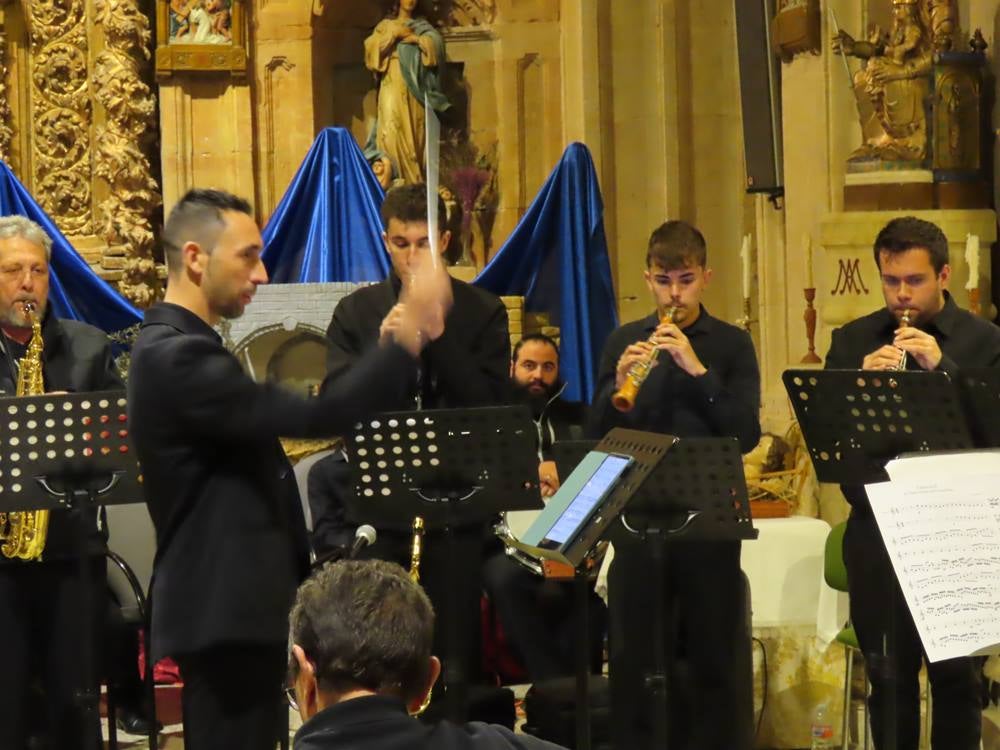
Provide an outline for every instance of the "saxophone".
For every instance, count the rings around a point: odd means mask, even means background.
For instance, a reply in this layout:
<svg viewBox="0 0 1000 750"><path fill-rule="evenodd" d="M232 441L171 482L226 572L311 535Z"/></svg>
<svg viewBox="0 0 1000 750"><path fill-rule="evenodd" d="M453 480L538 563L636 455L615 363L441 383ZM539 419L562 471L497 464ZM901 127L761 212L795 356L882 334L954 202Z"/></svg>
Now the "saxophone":
<svg viewBox="0 0 1000 750"><path fill-rule="evenodd" d="M27 560L40 560L45 546L49 517L49 510L0 513L0 551L6 558L17 558ZM40 320L36 312L34 303L29 302L24 305L24 312L31 322L32 336L25 355L21 360L16 387L16 396L42 395L45 391L42 368L43 341Z"/></svg>
<svg viewBox="0 0 1000 750"><path fill-rule="evenodd" d="M412 525L411 560L409 574L410 579L415 583L419 583L420 577L420 568L422 552L422 540L425 530L424 519L420 516L415 516Z"/></svg>

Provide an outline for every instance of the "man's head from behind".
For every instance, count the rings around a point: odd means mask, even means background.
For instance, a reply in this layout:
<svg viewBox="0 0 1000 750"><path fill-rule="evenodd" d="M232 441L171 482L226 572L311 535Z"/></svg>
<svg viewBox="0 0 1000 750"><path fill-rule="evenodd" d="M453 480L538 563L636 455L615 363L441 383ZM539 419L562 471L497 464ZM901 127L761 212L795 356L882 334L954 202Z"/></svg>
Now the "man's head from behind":
<svg viewBox="0 0 1000 750"><path fill-rule="evenodd" d="M393 188L387 192L380 211L384 231L383 240L396 273L405 283L412 272L412 265L418 253L430 253L431 243L429 235L426 184L409 184ZM447 259L447 252L452 234L445 229L447 220L446 208L443 199L438 195L437 217L438 227L438 252Z"/></svg>
<svg viewBox="0 0 1000 750"><path fill-rule="evenodd" d="M267 283L267 273L260 258L264 243L247 201L232 194L217 190L193 189L183 196L170 213L164 228L163 240L168 271L168 294L181 293L185 299L204 311L209 322L213 324L222 318L238 318L251 300L259 284Z"/></svg>
<svg viewBox="0 0 1000 750"><path fill-rule="evenodd" d="M49 262L51 255L52 240L40 226L22 215L0 216L0 323L18 328L25 328L31 324L24 310L26 304L33 303L37 316L44 316L47 307L49 287Z"/></svg>
<svg viewBox="0 0 1000 750"><path fill-rule="evenodd" d="M652 232L648 246L644 276L648 287L655 300L658 312L662 316L671 307L675 308L675 322L684 327L685 320L692 321L697 318L703 292L713 273L707 266L707 253L705 240L700 231L686 222L674 220L666 222Z"/></svg>
<svg viewBox="0 0 1000 750"><path fill-rule="evenodd" d="M346 560L325 565L299 588L290 617L291 673L301 714L305 720L323 708L348 699L374 694L396 696L413 712L423 703L440 671L440 662L431 654L434 622L433 609L424 591L396 564L378 560Z"/></svg>
<svg viewBox="0 0 1000 750"><path fill-rule="evenodd" d="M904 310L908 310L911 324L915 325L933 317L944 305L944 293L950 277L949 254L947 238L939 227L932 223L913 217L901 217L892 220L880 231L874 243L873 254L879 269L886 306L897 319L901 318Z"/></svg>
<svg viewBox="0 0 1000 750"><path fill-rule="evenodd" d="M550 398L558 387L559 371L559 352L558 345L554 339L542 333L531 333L524 336L513 348L510 376L515 387L524 392L530 400Z"/></svg>

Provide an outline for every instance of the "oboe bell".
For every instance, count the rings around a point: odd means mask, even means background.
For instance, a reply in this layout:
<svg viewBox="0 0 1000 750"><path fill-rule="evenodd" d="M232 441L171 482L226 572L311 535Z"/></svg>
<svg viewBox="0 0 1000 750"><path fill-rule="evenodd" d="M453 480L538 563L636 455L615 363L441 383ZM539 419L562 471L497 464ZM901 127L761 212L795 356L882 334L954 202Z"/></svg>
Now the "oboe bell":
<svg viewBox="0 0 1000 750"><path fill-rule="evenodd" d="M612 397L612 405L621 412L629 412L634 406L639 390L651 371L659 355L659 349L653 348L645 359L634 364L629 371L624 384ZM672 305L661 319L660 324L674 323L678 308ZM647 343L653 344L655 329L653 334L647 339Z"/></svg>

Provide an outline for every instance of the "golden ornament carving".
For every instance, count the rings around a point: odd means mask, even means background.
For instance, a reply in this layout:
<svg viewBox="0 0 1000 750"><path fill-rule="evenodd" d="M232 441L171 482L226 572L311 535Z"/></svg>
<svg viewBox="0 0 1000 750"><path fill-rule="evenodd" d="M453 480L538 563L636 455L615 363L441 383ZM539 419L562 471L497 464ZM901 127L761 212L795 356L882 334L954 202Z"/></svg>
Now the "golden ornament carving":
<svg viewBox="0 0 1000 750"><path fill-rule="evenodd" d="M12 113L9 100L9 94L7 82L8 78L7 55L7 39L5 33L0 32L0 160L11 166L11 149L14 133L12 126Z"/></svg>
<svg viewBox="0 0 1000 750"><path fill-rule="evenodd" d="M70 235L92 234L90 151L91 106L87 82L88 43L86 33L85 0L38 0L24 6L29 15L29 33L31 54L32 130L33 171L36 199L64 233Z"/></svg>
<svg viewBox="0 0 1000 750"><path fill-rule="evenodd" d="M137 0L95 0L96 23L105 31L106 47L96 59L93 76L95 97L107 114L106 123L98 129L94 174L108 183L108 196L98 205L99 233L111 247L124 247L126 256L119 288L124 296L139 307L147 307L158 299L162 291L153 254L155 238L150 219L161 204L161 196L153 175L149 157L156 136L155 98L142 76L142 67L150 58L151 33L147 16L139 9Z"/></svg>

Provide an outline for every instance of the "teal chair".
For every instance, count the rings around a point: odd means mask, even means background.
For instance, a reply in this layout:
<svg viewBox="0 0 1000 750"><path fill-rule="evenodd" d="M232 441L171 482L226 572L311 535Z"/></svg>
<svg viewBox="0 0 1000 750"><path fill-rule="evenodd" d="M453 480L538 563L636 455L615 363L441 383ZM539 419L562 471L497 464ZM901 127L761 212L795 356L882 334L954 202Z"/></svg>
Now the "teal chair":
<svg viewBox="0 0 1000 750"><path fill-rule="evenodd" d="M827 585L836 591L848 592L848 580L843 554L843 542L847 522L842 522L831 529L826 541L824 553L824 575ZM842 750L849 750L850 746L849 720L851 705L851 689L853 658L853 652L860 649L856 633L853 626L849 625L839 632L835 640L845 646L846 662L844 692L844 704L842 728ZM866 699L864 714L864 750L869 749L869 729L867 705Z"/></svg>

